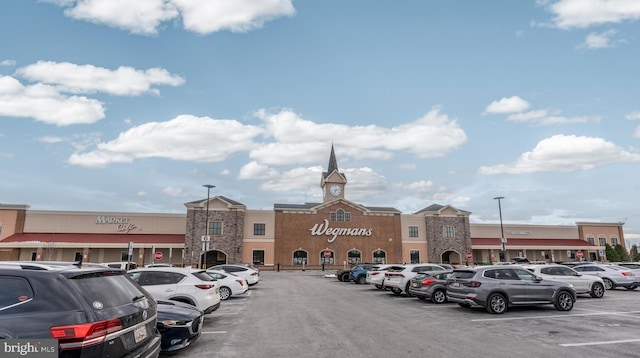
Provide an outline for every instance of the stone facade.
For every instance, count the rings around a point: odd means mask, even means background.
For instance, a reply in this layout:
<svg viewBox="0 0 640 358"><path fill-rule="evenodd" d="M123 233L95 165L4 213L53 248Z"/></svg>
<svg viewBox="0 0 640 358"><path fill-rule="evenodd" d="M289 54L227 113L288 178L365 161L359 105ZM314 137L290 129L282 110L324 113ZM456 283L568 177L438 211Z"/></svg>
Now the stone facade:
<svg viewBox="0 0 640 358"><path fill-rule="evenodd" d="M445 216L437 215L427 215L425 218L427 230L427 234L428 258L429 262L439 262L462 263L466 261L466 253L472 251L469 217L468 215ZM454 236L451 238L445 237L445 227L452 227Z"/></svg>

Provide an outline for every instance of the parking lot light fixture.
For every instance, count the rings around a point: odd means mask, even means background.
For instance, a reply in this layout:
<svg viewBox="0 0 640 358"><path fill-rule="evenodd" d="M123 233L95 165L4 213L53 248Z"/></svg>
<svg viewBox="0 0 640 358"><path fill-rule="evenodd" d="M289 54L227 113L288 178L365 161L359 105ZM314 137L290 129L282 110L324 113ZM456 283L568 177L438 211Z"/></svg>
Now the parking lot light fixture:
<svg viewBox="0 0 640 358"><path fill-rule="evenodd" d="M501 199L505 198L501 196L498 197L494 197L494 200L498 200L499 214L500 221L501 237L501 241L500 239L501 244L500 261L505 263L506 259L506 239L504 235L504 231L503 224L501 208Z"/></svg>

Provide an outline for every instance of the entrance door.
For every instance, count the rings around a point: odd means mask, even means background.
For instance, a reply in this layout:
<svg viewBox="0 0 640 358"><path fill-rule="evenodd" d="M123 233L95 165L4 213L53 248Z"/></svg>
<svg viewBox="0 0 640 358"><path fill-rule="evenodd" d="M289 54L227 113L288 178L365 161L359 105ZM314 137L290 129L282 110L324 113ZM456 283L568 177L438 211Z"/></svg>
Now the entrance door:
<svg viewBox="0 0 640 358"><path fill-rule="evenodd" d="M211 250L206 252L206 257L205 254L201 255L202 265L205 269L210 267L227 263L227 256L224 252L216 250Z"/></svg>

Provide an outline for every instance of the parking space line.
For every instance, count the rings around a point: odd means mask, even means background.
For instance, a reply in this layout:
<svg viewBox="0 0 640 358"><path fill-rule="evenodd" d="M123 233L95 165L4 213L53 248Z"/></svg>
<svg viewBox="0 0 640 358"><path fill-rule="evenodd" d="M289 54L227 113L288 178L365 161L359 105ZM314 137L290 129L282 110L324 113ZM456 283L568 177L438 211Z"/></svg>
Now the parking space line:
<svg viewBox="0 0 640 358"><path fill-rule="evenodd" d="M607 312L597 311L599 312L585 313L574 314L560 315L538 316L524 316L501 318L474 319L470 321L472 322L495 321L521 320L524 319L551 319L571 317L589 316L606 315L616 315L635 314L640 313L640 311L616 312Z"/></svg>
<svg viewBox="0 0 640 358"><path fill-rule="evenodd" d="M625 343L640 342L640 339L630 339L626 340L606 341L595 342L575 343L558 344L561 346L564 347L571 347L584 346L597 345L618 344Z"/></svg>
<svg viewBox="0 0 640 358"><path fill-rule="evenodd" d="M226 331L202 331L201 334L225 334L228 332Z"/></svg>

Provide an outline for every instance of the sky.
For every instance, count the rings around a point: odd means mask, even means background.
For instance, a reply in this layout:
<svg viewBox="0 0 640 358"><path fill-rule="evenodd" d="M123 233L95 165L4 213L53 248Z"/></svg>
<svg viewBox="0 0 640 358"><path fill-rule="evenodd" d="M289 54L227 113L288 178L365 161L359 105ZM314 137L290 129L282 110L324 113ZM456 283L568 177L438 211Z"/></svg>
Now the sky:
<svg viewBox="0 0 640 358"><path fill-rule="evenodd" d="M498 223L501 212L504 224L573 225L577 222L622 222L626 238L640 244L640 80L640 2L633 0L496 0L492 1L274 0L4 0L0 20L0 204L28 204L31 210L186 213L185 203L206 198L205 184L215 185L209 195L229 197L253 209L271 210L274 203L322 202L321 173L327 169L332 144L339 168L347 176L345 199L366 206L391 206L409 215L432 204L449 205L471 212L471 223Z"/></svg>

